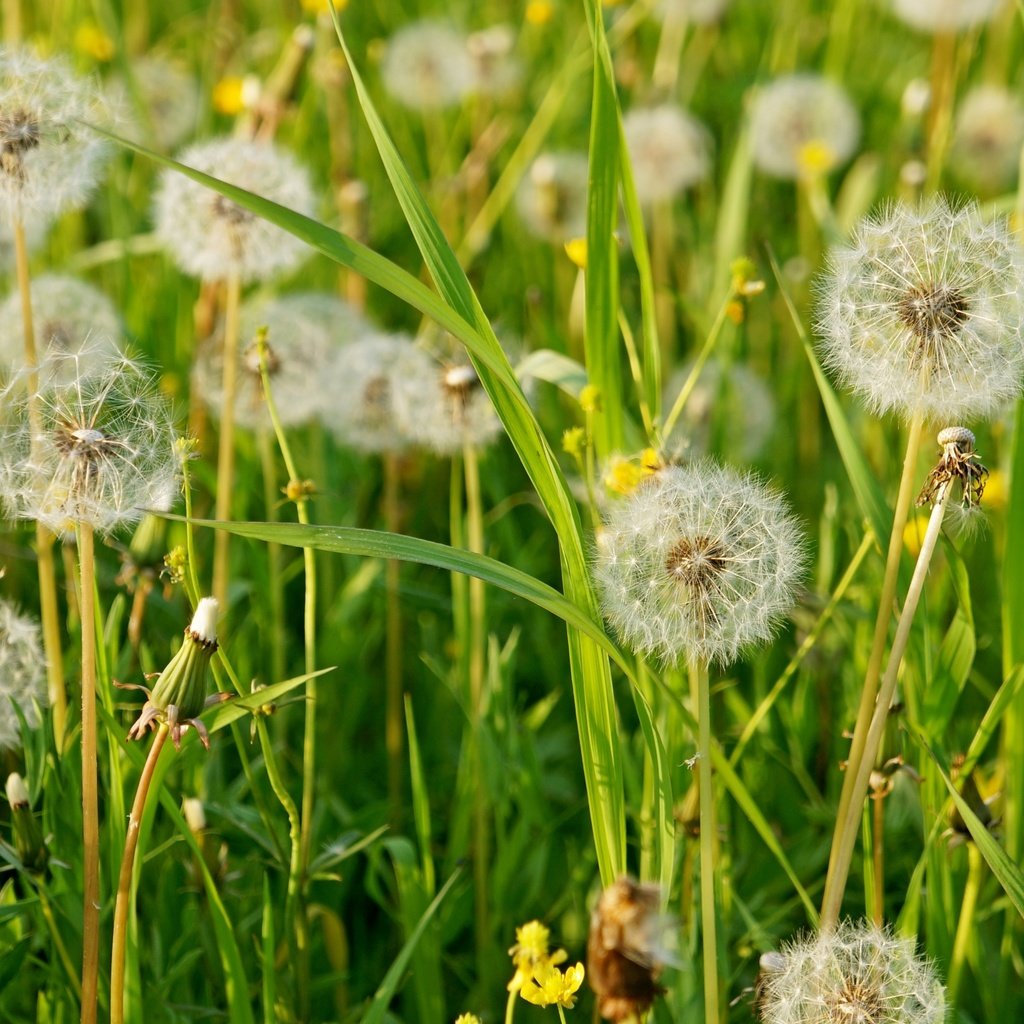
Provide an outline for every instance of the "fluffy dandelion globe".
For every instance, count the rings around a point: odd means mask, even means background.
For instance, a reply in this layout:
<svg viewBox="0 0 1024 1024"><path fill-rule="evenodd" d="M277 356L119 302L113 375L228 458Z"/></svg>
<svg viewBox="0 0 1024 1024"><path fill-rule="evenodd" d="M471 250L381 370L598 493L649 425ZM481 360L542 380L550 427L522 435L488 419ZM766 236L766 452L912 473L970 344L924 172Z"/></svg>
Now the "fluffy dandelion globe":
<svg viewBox="0 0 1024 1024"><path fill-rule="evenodd" d="M155 231L160 242L185 273L207 280L221 280L237 274L242 281L263 280L296 268L310 250L296 237L178 172L169 170L162 172L154 201ZM177 157L182 163L308 216L314 209L314 196L308 173L290 154L271 144L232 138L219 138L191 146Z"/></svg>
<svg viewBox="0 0 1024 1024"><path fill-rule="evenodd" d="M40 724L39 709L47 706L45 659L42 647L38 622L22 614L8 601L0 599L0 752L16 749L21 746L21 725L18 712L23 716L28 727L35 728Z"/></svg>
<svg viewBox="0 0 1024 1024"><path fill-rule="evenodd" d="M482 96L500 97L514 90L521 82L523 75L523 67L513 54L516 33L509 24L496 24L468 35L466 45L474 67L474 92Z"/></svg>
<svg viewBox="0 0 1024 1024"><path fill-rule="evenodd" d="M662 0L655 9L663 20L673 19L698 24L709 24L719 21L728 6L729 0Z"/></svg>
<svg viewBox="0 0 1024 1024"><path fill-rule="evenodd" d="M10 517L37 520L59 535L70 532L81 522L104 534L140 520L146 510L170 508L178 489L179 462L170 405L157 389L156 376L126 355L97 362L83 353L52 355L49 360L70 366L40 367L41 386L34 394L36 412L31 416L25 379L15 377L0 396L0 491Z"/></svg>
<svg viewBox="0 0 1024 1024"><path fill-rule="evenodd" d="M154 141L159 149L166 152L174 149L194 134L201 110L201 97L199 83L184 67L163 57L151 54L132 61L130 69L131 85L122 77L114 78L106 89L113 109L135 112L135 117L128 120L124 130L125 137L143 144Z"/></svg>
<svg viewBox="0 0 1024 1024"><path fill-rule="evenodd" d="M120 353L123 327L113 304L102 292L82 280L66 275L46 274L31 281L31 296L36 343L45 362L46 354L81 354L82 360L78 363L65 360L46 362L49 370L69 373L88 372L90 362L98 362ZM0 322L5 326L0 338L0 366L8 370L20 368L24 363L22 307L20 296L16 291L0 304Z"/></svg>
<svg viewBox="0 0 1024 1024"><path fill-rule="evenodd" d="M664 104L659 106L629 111L624 118L623 127L638 196L642 203L651 204L669 200L705 179L710 171L710 135L701 123L676 105Z"/></svg>
<svg viewBox="0 0 1024 1024"><path fill-rule="evenodd" d="M806 561L801 531L783 499L752 478L706 461L690 466L668 466L642 482L626 500L613 504L597 536L594 574L606 618L629 648L671 664L686 659L732 663L748 646L771 639L780 616L790 609Z"/></svg>
<svg viewBox="0 0 1024 1024"><path fill-rule="evenodd" d="M392 397L394 375L421 362L422 353L409 338L396 335L370 334L338 350L330 375L329 391L330 397L322 413L323 422L341 443L368 454L398 451L406 445L406 437L397 422ZM436 369L423 363L424 372L434 374Z"/></svg>
<svg viewBox="0 0 1024 1024"><path fill-rule="evenodd" d="M284 427L298 426L317 418L326 403L334 400L326 385L336 352L335 338L341 336L348 340L361 335L368 329L362 317L342 299L319 293L297 293L270 300L257 300L244 303L239 310L239 370L234 408L236 424L246 429L271 428L262 379L256 338L258 330L267 328L267 368L276 409ZM220 415L223 402L222 374L223 364L223 343L217 336L201 348L195 363L191 383L198 397L216 417Z"/></svg>
<svg viewBox="0 0 1024 1024"><path fill-rule="evenodd" d="M896 202L860 224L848 244L831 251L827 272L819 282L818 329L823 360L840 381L862 396L875 412L895 411L908 418L919 412L948 424L986 416L1020 395L1024 373L1024 266L1018 242L1005 221L986 222L975 205L952 206L940 196L915 208Z"/></svg>
<svg viewBox="0 0 1024 1024"><path fill-rule="evenodd" d="M763 87L755 98L750 119L752 161L762 171L777 178L796 179L812 174L827 174L848 160L856 150L860 136L860 118L849 97L840 85L816 74L802 73L781 77Z"/></svg>
<svg viewBox="0 0 1024 1024"><path fill-rule="evenodd" d="M763 1024L942 1024L947 1017L944 990L929 962L916 954L914 942L873 924L845 922L834 932L817 933L790 943L779 952L762 958L762 973L759 980L758 1009Z"/></svg>
<svg viewBox="0 0 1024 1024"><path fill-rule="evenodd" d="M419 111L435 111L458 105L471 93L476 82L476 70L463 34L450 25L440 21L422 20L407 25L397 31L388 43L381 67L381 79L388 93L403 106Z"/></svg>
<svg viewBox="0 0 1024 1024"><path fill-rule="evenodd" d="M583 152L544 153L535 160L518 188L516 200L518 211L527 229L534 235L556 244L585 235L587 214L586 201L588 181L588 158Z"/></svg>
<svg viewBox="0 0 1024 1024"><path fill-rule="evenodd" d="M107 121L107 114L99 93L89 82L74 75L61 59L42 60L24 51L0 50L0 202L7 203L9 219L29 222L38 218L49 220L62 212L83 205L96 184L109 150L107 142L88 125Z"/></svg>
<svg viewBox="0 0 1024 1024"><path fill-rule="evenodd" d="M950 163L958 179L982 192L992 193L1012 185L1017 175L1021 149L1024 144L1024 106L1018 96L1002 87L994 85L981 85L969 91L964 97L957 111L950 155Z"/></svg>
<svg viewBox="0 0 1024 1024"><path fill-rule="evenodd" d="M892 6L895 14L908 25L920 31L929 33L950 32L966 29L990 20L1003 5L1003 0L893 0Z"/></svg>

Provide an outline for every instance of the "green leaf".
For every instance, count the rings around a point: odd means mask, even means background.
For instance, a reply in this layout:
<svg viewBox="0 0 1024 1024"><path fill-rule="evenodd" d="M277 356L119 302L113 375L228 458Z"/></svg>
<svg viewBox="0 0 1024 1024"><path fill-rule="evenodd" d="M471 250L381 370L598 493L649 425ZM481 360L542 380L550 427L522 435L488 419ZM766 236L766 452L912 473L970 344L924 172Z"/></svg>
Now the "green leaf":
<svg viewBox="0 0 1024 1024"><path fill-rule="evenodd" d="M575 360L559 352L548 349L540 349L532 352L519 362L516 368L517 375L522 378L531 377L545 381L558 387L573 399L578 399L581 389L588 384L587 372L584 366Z"/></svg>
<svg viewBox="0 0 1024 1024"><path fill-rule="evenodd" d="M243 697L234 696L231 700L214 706L203 714L203 720L210 733L216 732L248 714L267 704L271 704L309 680L335 671L337 667L331 666L267 686Z"/></svg>

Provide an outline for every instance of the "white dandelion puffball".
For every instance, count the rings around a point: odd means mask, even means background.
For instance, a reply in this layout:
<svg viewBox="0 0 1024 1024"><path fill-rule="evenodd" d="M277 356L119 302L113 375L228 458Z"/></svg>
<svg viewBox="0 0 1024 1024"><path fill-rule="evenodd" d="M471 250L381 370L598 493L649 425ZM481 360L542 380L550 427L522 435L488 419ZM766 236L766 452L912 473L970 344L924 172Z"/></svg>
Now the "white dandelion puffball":
<svg viewBox="0 0 1024 1024"><path fill-rule="evenodd" d="M34 328L39 359L52 370L73 373L90 370L89 361L101 361L121 352L122 323L110 299L96 288L77 278L59 274L46 274L32 279L30 287ZM20 293L14 291L0 305L0 368L16 371L24 365L23 322ZM82 353L82 362L46 360L48 354L75 354Z"/></svg>
<svg viewBox="0 0 1024 1024"><path fill-rule="evenodd" d="M1002 87L993 85L981 85L969 91L962 100L957 111L950 155L950 162L958 180L988 193L1011 186L1016 179L1024 136L1024 106L1018 96Z"/></svg>
<svg viewBox="0 0 1024 1024"><path fill-rule="evenodd" d="M730 457L749 462L757 458L771 439L776 419L775 401L765 382L756 374L741 364L725 365L713 357L706 362L675 426L668 443L671 449L678 438L685 446L684 452L687 457L697 457L709 454L716 428L721 431L721 447ZM671 374L664 391L663 408L669 411L689 377L694 365L692 361Z"/></svg>
<svg viewBox="0 0 1024 1024"><path fill-rule="evenodd" d="M154 200L155 231L164 248L185 273L206 280L220 280L236 274L244 281L263 280L293 269L311 252L304 242L212 190L175 171L162 171ZM220 138L192 145L177 157L180 162L307 216L314 212L314 197L308 173L289 153L273 145L234 138Z"/></svg>
<svg viewBox="0 0 1024 1024"><path fill-rule="evenodd" d="M474 93L485 96L500 97L514 90L521 82L523 75L523 67L513 54L516 33L509 24L496 24L473 33L467 37L466 46L474 67Z"/></svg>
<svg viewBox="0 0 1024 1024"><path fill-rule="evenodd" d="M463 355L447 360L436 360L417 346L410 346L395 365L391 380L391 397L396 423L401 433L411 442L445 457L461 452L464 446L484 447L502 433L503 427L473 367Z"/></svg>
<svg viewBox="0 0 1024 1024"><path fill-rule="evenodd" d="M781 951L762 958L762 973L759 980L758 1011L763 1024L943 1024L946 1018L945 992L930 962L916 954L915 943L875 924L844 922L833 932L815 933L788 943Z"/></svg>
<svg viewBox="0 0 1024 1024"><path fill-rule="evenodd" d="M291 427L312 421L333 398L329 389L330 370L336 357L337 339L347 342L369 330L363 318L344 300L324 293L293 293L272 300L258 299L243 303L239 311L239 360L234 412L237 425L247 429L271 428L260 368L256 337L258 329L267 328L267 363L271 391L282 425ZM215 416L220 416L222 404L223 344L222 335L217 335L201 348L193 368L192 385L198 397Z"/></svg>
<svg viewBox="0 0 1024 1024"><path fill-rule="evenodd" d="M201 110L200 82L181 65L158 55L146 55L131 61L132 87L121 77L114 78L107 86L107 94L114 109L134 112L134 118L130 115L123 131L124 137L144 145L152 141L161 151L168 152L179 146L195 133Z"/></svg>
<svg viewBox="0 0 1024 1024"><path fill-rule="evenodd" d="M40 217L47 221L65 211L83 205L96 184L109 151L108 142L88 125L106 123L107 113L99 93L90 82L73 74L61 59L42 59L21 50L0 49L0 201L8 205L7 218L30 221Z"/></svg>
<svg viewBox="0 0 1024 1024"><path fill-rule="evenodd" d="M676 105L665 104L655 107L631 110L624 116L623 127L638 196L642 204L651 204L672 199L686 189L705 179L710 171L710 135L701 123Z"/></svg>
<svg viewBox="0 0 1024 1024"><path fill-rule="evenodd" d="M394 379L396 374L421 364L425 379L430 379L437 370L407 336L371 334L337 350L329 381L329 397L322 414L324 424L341 443L361 452L372 454L402 450L408 442L396 419L393 398Z"/></svg>
<svg viewBox="0 0 1024 1024"><path fill-rule="evenodd" d="M441 110L460 104L472 91L476 82L476 71L464 34L444 22L423 20L408 24L397 31L388 43L381 67L381 78L386 91L405 107L419 111Z"/></svg>
<svg viewBox="0 0 1024 1024"><path fill-rule="evenodd" d="M799 73L778 78L764 86L756 96L750 116L752 162L763 172L779 178L794 179L813 173L827 173L846 162L856 150L860 137L860 118L845 90L835 82L813 73Z"/></svg>
<svg viewBox="0 0 1024 1024"><path fill-rule="evenodd" d="M789 610L806 561L801 531L783 499L754 479L708 461L687 466L667 466L642 482L628 499L614 504L597 536L594 572L603 612L624 643L633 650L671 664L685 659L726 664L735 660L745 648L772 638L779 618Z"/></svg>
<svg viewBox="0 0 1024 1024"><path fill-rule="evenodd" d="M536 236L556 244L584 236L586 232L588 172L588 158L583 152L545 153L537 157L519 186L516 199L518 211L527 229Z"/></svg>
<svg viewBox="0 0 1024 1024"><path fill-rule="evenodd" d="M965 29L990 20L1003 5L1003 0L893 0L893 11L900 19L913 28L927 33L950 32Z"/></svg>
<svg viewBox="0 0 1024 1024"><path fill-rule="evenodd" d="M719 21L728 6L729 0L663 0L654 8L663 20L673 19L698 24L709 24Z"/></svg>
<svg viewBox="0 0 1024 1024"><path fill-rule="evenodd" d="M955 207L939 196L916 208L897 202L859 224L849 243L830 252L827 271L820 280L817 325L823 362L843 383L862 396L874 412L895 411L908 418L918 411L943 423L968 421L989 415L1020 394L1024 372L1024 267L1018 241L1005 221L986 222L975 205Z"/></svg>
<svg viewBox="0 0 1024 1024"><path fill-rule="evenodd" d="M34 432L24 377L15 377L0 396L0 492L10 517L37 520L59 535L71 532L81 522L103 534L140 520L146 510L169 510L178 491L179 463L169 402L160 394L155 375L126 355L98 362L78 353L49 357L82 369L78 375L67 368L40 366L40 387L34 395L39 425Z"/></svg>
<svg viewBox="0 0 1024 1024"><path fill-rule="evenodd" d="M39 623L18 611L10 602L0 598L0 752L19 748L21 744L21 727L18 715L19 709L29 728L37 728L40 723L39 709L48 705L45 668L46 662L41 643Z"/></svg>

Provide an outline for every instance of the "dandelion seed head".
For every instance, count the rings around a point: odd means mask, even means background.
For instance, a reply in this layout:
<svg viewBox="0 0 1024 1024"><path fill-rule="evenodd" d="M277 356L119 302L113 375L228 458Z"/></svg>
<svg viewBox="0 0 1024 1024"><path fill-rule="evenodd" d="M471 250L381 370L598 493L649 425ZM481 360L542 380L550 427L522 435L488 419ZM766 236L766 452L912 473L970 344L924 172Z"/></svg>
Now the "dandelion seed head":
<svg viewBox="0 0 1024 1024"><path fill-rule="evenodd" d="M402 27L390 38L381 66L381 82L394 99L409 109L420 111L440 110L461 104L472 91L477 79L476 68L467 46L465 36L451 25L441 21L421 20Z"/></svg>
<svg viewBox="0 0 1024 1024"><path fill-rule="evenodd" d="M135 111L135 116L129 115L122 131L125 137L144 145L155 141L157 148L164 152L172 151L194 134L201 111L201 96L198 80L180 64L159 55L146 55L132 61L131 72L137 95L122 77L113 78L107 86L107 96L112 107L118 110Z"/></svg>
<svg viewBox="0 0 1024 1024"><path fill-rule="evenodd" d="M1002 6L1002 0L892 0L893 10L897 17L912 28L928 33L953 32L966 29L990 20Z"/></svg>
<svg viewBox="0 0 1024 1024"><path fill-rule="evenodd" d="M861 395L875 412L895 411L908 418L919 410L940 421L964 421L990 414L1020 394L1024 369L1024 279L1019 245L1004 221L985 222L975 205L955 207L939 196L916 209L897 202L860 224L849 243L832 251L827 271L819 283L818 326L824 362L842 382Z"/></svg>
<svg viewBox="0 0 1024 1024"><path fill-rule="evenodd" d="M669 200L705 179L710 171L710 135L697 119L674 104L664 104L654 107L630 110L625 116L623 126L638 195L641 202L647 204Z"/></svg>
<svg viewBox="0 0 1024 1024"><path fill-rule="evenodd" d="M516 200L518 211L527 229L536 236L559 245L569 240L584 236L586 232L586 199L588 180L588 158L583 152L543 153L534 162L518 188Z"/></svg>
<svg viewBox="0 0 1024 1024"><path fill-rule="evenodd" d="M162 171L154 200L155 234L183 272L205 280L220 280L237 273L243 281L263 280L294 269L310 252L301 240L175 170ZM308 173L288 152L270 144L234 138L219 138L192 145L177 157L180 162L307 216L314 211L314 196Z"/></svg>
<svg viewBox="0 0 1024 1024"><path fill-rule="evenodd" d="M783 500L753 478L706 461L687 466L668 466L643 481L627 499L613 504L597 537L594 572L604 614L624 642L638 652L672 663L688 658L729 664L747 647L771 639L780 616L790 609L806 561L801 531Z"/></svg>
<svg viewBox="0 0 1024 1024"><path fill-rule="evenodd" d="M856 150L860 136L860 118L846 92L836 83L813 73L801 73L781 77L765 85L756 96L751 113L751 146L753 163L764 172L778 178L797 179L809 173L827 173L846 162Z"/></svg>
<svg viewBox="0 0 1024 1024"><path fill-rule="evenodd" d="M48 706L45 669L46 663L42 648L39 622L22 613L8 600L0 599L0 752L21 747L21 726L18 715L19 709L29 728L37 728L40 723L39 710Z"/></svg>
<svg viewBox="0 0 1024 1024"><path fill-rule="evenodd" d="M485 96L500 97L514 90L521 82L523 75L523 67L513 54L515 35L513 28L507 24L496 24L470 34L465 42L474 68L474 92Z"/></svg>
<svg viewBox="0 0 1024 1024"><path fill-rule="evenodd" d="M759 981L758 1010L763 1024L942 1024L947 1013L944 991L928 961L916 954L914 942L871 924L845 922L832 933L819 933L788 943L766 967L762 957L762 975Z"/></svg>
<svg viewBox="0 0 1024 1024"><path fill-rule="evenodd" d="M1016 95L1002 87L994 85L981 85L969 91L962 100L957 111L950 155L950 163L958 179L984 193L992 193L1012 185L1017 174L1021 148L1024 143L1024 105Z"/></svg>

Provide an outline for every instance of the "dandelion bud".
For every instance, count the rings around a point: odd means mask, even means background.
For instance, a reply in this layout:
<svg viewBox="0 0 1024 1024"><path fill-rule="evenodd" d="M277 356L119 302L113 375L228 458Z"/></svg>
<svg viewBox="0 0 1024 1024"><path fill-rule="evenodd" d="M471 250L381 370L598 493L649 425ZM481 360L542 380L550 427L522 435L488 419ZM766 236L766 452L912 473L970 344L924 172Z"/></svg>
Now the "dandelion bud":
<svg viewBox="0 0 1024 1024"><path fill-rule="evenodd" d="M41 642L39 625L37 621L18 612L15 606L6 600L0 599L0 752L21 747L21 723L19 712L29 729L37 728L40 723L39 709L48 705L45 670L46 664Z"/></svg>
<svg viewBox="0 0 1024 1024"><path fill-rule="evenodd" d="M648 205L669 200L705 179L709 175L711 140L708 132L696 118L673 104L664 104L656 107L630 110L624 117L623 129L633 172L635 185L640 202Z"/></svg>
<svg viewBox="0 0 1024 1024"><path fill-rule="evenodd" d="M476 71L464 36L453 27L442 22L423 20L406 25L397 31L388 43L381 67L381 79L386 90L403 106L419 111L439 110L460 104L472 92L476 79Z"/></svg>
<svg viewBox="0 0 1024 1024"><path fill-rule="evenodd" d="M764 1024L942 1024L946 1014L944 991L928 961L917 956L913 941L871 924L846 922L833 932L818 933L789 943L779 952L762 958L762 972L758 986L758 1011Z"/></svg>
<svg viewBox="0 0 1024 1024"><path fill-rule="evenodd" d="M1004 221L986 223L975 205L955 207L939 196L916 209L898 202L860 223L849 243L831 251L827 273L820 281L817 325L824 363L877 412L896 411L909 418L917 412L938 420L969 420L988 415L1020 394L1024 372L1024 273L1018 242Z"/></svg>
<svg viewBox="0 0 1024 1024"><path fill-rule="evenodd" d="M705 461L691 466L667 466L642 483L627 500L614 504L597 538L594 572L604 614L625 643L634 650L673 663L686 658L727 663L736 659L744 648L771 638L778 618L791 607L805 561L801 532L783 500L754 479Z"/></svg>
<svg viewBox="0 0 1024 1024"><path fill-rule="evenodd" d="M586 202L588 175L588 160L585 153L544 153L534 161L519 187L516 199L518 211L527 229L536 236L559 245L569 240L585 236L587 215Z"/></svg>
<svg viewBox="0 0 1024 1024"><path fill-rule="evenodd" d="M217 648L216 622L219 608L216 599L208 597L201 599L181 645L159 677L146 702L140 715L128 733L128 739L140 739L150 727L155 728L158 722L168 724L175 747L180 747L181 733L190 725L196 729L204 746L209 747L208 733L199 716L207 705L207 673L210 661Z"/></svg>
<svg viewBox="0 0 1024 1024"><path fill-rule="evenodd" d="M1003 0L892 0L893 12L910 27L926 33L953 32L966 29L991 19L1001 7Z"/></svg>
<svg viewBox="0 0 1024 1024"><path fill-rule="evenodd" d="M13 773L8 776L6 783L6 795L11 807L14 847L21 862L29 871L42 871L45 867L49 856L39 824L31 810L28 791L20 774Z"/></svg>

